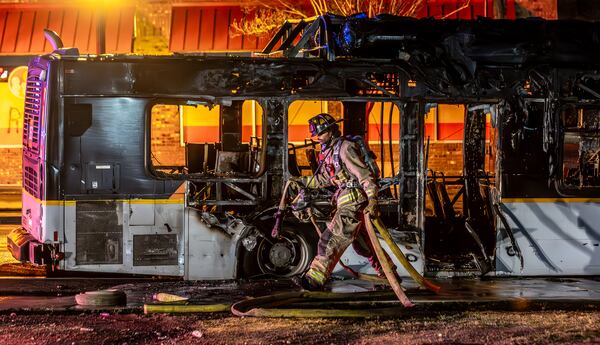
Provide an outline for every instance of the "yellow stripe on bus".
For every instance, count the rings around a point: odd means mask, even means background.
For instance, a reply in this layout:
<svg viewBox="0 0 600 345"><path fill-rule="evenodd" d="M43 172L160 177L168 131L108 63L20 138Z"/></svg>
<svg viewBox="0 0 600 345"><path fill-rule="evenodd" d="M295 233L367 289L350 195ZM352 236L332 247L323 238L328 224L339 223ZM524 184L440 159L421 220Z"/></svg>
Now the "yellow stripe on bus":
<svg viewBox="0 0 600 345"><path fill-rule="evenodd" d="M183 203L183 199L131 199L129 200L118 200L120 201L127 202L127 201L131 204L181 204Z"/></svg>
<svg viewBox="0 0 600 345"><path fill-rule="evenodd" d="M35 200L34 201L43 205L52 206L75 206L78 201L83 202L96 201L100 202L101 201L128 202L131 204L184 204L184 199L180 198L174 199L121 199L99 200L41 200L33 196L25 190L23 188L22 192L30 198Z"/></svg>
<svg viewBox="0 0 600 345"><path fill-rule="evenodd" d="M502 203L600 203L600 198L501 198Z"/></svg>

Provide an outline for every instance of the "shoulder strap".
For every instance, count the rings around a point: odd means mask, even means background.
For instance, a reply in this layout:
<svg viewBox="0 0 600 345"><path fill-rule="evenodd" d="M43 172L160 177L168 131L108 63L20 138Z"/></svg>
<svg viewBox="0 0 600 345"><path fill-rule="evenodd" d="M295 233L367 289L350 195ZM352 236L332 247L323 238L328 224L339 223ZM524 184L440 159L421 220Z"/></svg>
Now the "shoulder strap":
<svg viewBox="0 0 600 345"><path fill-rule="evenodd" d="M340 157L340 152L342 144L344 140L341 138L334 144L333 151L333 163L335 170L336 175L341 169L345 168L344 166L343 168L343 163Z"/></svg>

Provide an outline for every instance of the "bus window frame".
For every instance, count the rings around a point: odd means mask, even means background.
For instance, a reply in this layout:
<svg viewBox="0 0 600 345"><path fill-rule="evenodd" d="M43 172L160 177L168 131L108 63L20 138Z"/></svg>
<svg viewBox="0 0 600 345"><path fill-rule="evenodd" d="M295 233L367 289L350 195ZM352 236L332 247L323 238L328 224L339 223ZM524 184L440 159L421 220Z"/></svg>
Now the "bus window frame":
<svg viewBox="0 0 600 345"><path fill-rule="evenodd" d="M264 103L261 98L217 98L208 96L205 98L200 97L190 98L184 98L180 97L172 98L160 98L154 99L148 103L145 112L145 166L150 176L162 180L183 180L197 182L217 182L226 179L230 182L259 182L265 177L267 170L265 166L268 143L266 133L266 115ZM154 106L159 105L195 106L205 106L211 109L215 106L226 106L233 101L240 101L253 101L261 107L261 136L262 145L260 149L261 160L260 165L260 169L256 174L247 176L239 175L234 175L222 176L212 173L187 173L171 174L158 172L152 162L152 110ZM219 115L219 133L221 130L220 113ZM178 111L181 121L182 112ZM186 143L183 143L185 148Z"/></svg>

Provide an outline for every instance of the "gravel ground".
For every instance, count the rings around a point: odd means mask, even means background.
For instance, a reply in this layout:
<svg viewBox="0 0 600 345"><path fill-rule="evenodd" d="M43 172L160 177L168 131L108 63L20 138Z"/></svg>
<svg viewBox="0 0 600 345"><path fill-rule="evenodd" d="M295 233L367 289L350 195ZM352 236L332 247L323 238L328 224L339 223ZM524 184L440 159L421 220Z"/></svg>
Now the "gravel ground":
<svg viewBox="0 0 600 345"><path fill-rule="evenodd" d="M26 315L14 314L0 316L0 344L7 344L534 344L563 343L567 344L600 343L600 311L569 312L564 311L513 312L478 311L453 313L441 312L413 315L400 319L368 320L316 319L276 319L238 318L223 314L178 316L166 315L102 314L58 315Z"/></svg>

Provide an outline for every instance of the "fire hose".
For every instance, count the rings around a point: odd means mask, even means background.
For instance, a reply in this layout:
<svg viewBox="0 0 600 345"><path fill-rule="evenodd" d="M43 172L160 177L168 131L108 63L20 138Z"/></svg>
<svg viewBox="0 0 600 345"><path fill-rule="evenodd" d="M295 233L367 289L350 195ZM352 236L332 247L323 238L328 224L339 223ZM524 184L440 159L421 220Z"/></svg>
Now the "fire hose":
<svg viewBox="0 0 600 345"><path fill-rule="evenodd" d="M393 265L389 262L388 257L385 253L376 234L375 228L388 245L400 263L414 280L421 286L433 292L439 293L440 287L427 280L418 272L414 268L400 249L379 217L371 218L370 213L365 213L365 224L368 235L374 249L388 281L396 293L399 299L405 306L409 306L409 302L403 292L391 267ZM292 181L288 181L285 186L276 215L275 214L276 221L271 234L275 238L278 234L286 205L287 190ZM346 267L342 264L343 267L351 272L356 278L364 278L370 281L378 281L380 278L357 273ZM314 219L313 215L309 213L310 219L318 234L321 235L321 231ZM385 266L388 266L387 271Z"/></svg>
<svg viewBox="0 0 600 345"><path fill-rule="evenodd" d="M391 317L405 314L407 308L414 306L405 293L377 236L375 228L388 245L398 260L414 280L421 286L436 293L440 292L440 287L427 280L418 272L412 266L400 249L379 217L371 218L370 213L365 213L365 224L369 239L393 292L338 293L328 292L314 292L306 291L282 293L243 300L231 305L230 311L237 316L302 318L301 317L369 318L374 317ZM155 305L144 305L145 313L225 312L229 306L222 304L214 305ZM291 183L289 180L285 185L275 218L275 224L271 235L277 238L286 206L287 191ZM381 299L395 296L402 306L393 305L393 301ZM320 235L320 229L310 213L311 221ZM355 274L360 279L370 275ZM325 305L330 308L321 308Z"/></svg>
<svg viewBox="0 0 600 345"><path fill-rule="evenodd" d="M375 227L388 245L398 260L414 280L421 286L438 294L440 287L427 280L415 270L406 257L392 238L389 232L379 217L371 218L370 213L365 213L365 227L373 248L378 259L381 264L388 283L392 288L398 299L405 308L415 306L408 298L404 292L396 275L392 268L392 264L389 260L376 234ZM286 206L287 192L292 180L286 182L275 217L275 224L272 231L271 236L277 238ZM315 221L313 216L309 212L310 220L318 234L321 235L321 231ZM367 278L367 280L374 281L369 275L360 275L350 269L357 278ZM345 265L341 265L346 269Z"/></svg>
<svg viewBox="0 0 600 345"><path fill-rule="evenodd" d="M378 292L342 293L302 291L265 296L241 301L232 305L231 310L233 314L237 316L303 318L309 317L324 318L366 318L399 316L406 314L406 308L396 306L397 302L388 300L394 296L390 291ZM323 308L324 305L335 308Z"/></svg>
<svg viewBox="0 0 600 345"><path fill-rule="evenodd" d="M287 203L286 202L288 189L293 180L288 180L285 185L283 190L281 199L276 212L274 216L275 220L275 223L271 232L271 237L275 238L279 236L279 233L284 216Z"/></svg>
<svg viewBox="0 0 600 345"><path fill-rule="evenodd" d="M419 272L415 270L406 257L402 252L391 236L389 232L379 217L372 219L367 215L367 230L371 233L373 233L374 238L371 238L371 234L369 234L374 245L379 243L374 231L369 231L369 224L373 224L386 243L387 243L396 257L412 278L421 286L435 293L439 292L441 288L425 278ZM385 262L387 259L384 255ZM370 230L373 230L372 226Z"/></svg>
<svg viewBox="0 0 600 345"><path fill-rule="evenodd" d="M320 292L311 292L303 291L267 296L238 302L232 305L231 309L233 314L239 316L272 317L369 317L401 315L404 309L395 307L363 310L345 309L311 309L277 308L304 301L305 302L316 299L323 303L350 298L355 301L354 306L364 305L365 301L358 301L360 297L371 296L367 293L361 296L357 294L343 294ZM397 278L376 234L375 228L389 246L396 257L414 280L421 286L438 294L440 287L425 278L415 270L392 238L389 232L379 217L373 218L366 212L365 217L365 223L368 235L377 256L381 264L387 279L392 288L395 295L405 309L414 305L405 294ZM316 228L317 232L321 232L312 218L311 220ZM390 297L389 292L385 296Z"/></svg>
<svg viewBox="0 0 600 345"><path fill-rule="evenodd" d="M375 291L352 293L343 293L300 291L287 292L242 300L233 304L211 304L207 305L187 304L144 304L144 310L145 314L158 313L201 313L230 312L237 316L244 317L244 316L278 318L365 318L394 317L406 315L406 308L398 305L395 294L391 291Z"/></svg>
<svg viewBox="0 0 600 345"><path fill-rule="evenodd" d="M236 316L295 318L361 318L394 317L406 314L406 308L414 306L402 289L393 272L375 231L375 228L390 247L392 251L414 280L422 286L433 292L439 292L440 287L427 280L415 270L395 243L388 231L379 218L371 219L370 215L365 215L368 234L386 275L394 291L375 291L355 293L314 292L308 291L288 292L246 299L235 303L229 306L225 304L209 305L144 305L145 313L182 313L225 312L229 310ZM402 306L397 305L399 299Z"/></svg>
<svg viewBox="0 0 600 345"><path fill-rule="evenodd" d="M414 305L408 298L402 289L398 280L395 273L392 269L392 266L387 257L376 235L371 218L370 213L365 213L365 222L367 233L371 242L372 246L381 265L386 277L399 300L405 307L413 307Z"/></svg>

